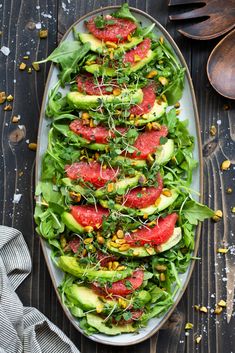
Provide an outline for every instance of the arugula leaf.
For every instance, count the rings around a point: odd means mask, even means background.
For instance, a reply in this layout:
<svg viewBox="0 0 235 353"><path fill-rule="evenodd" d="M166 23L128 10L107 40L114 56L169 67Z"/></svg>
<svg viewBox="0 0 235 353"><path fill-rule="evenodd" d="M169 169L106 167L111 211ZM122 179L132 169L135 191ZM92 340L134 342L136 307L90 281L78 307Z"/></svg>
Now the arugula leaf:
<svg viewBox="0 0 235 353"><path fill-rule="evenodd" d="M183 216L188 220L190 224L197 225L198 223L198 221L202 221L213 216L214 215L214 211L209 208L205 205L195 202L197 201L192 200L187 202L186 202L184 207L182 211Z"/></svg>
<svg viewBox="0 0 235 353"><path fill-rule="evenodd" d="M78 55L77 54L81 48L81 44L77 41L68 41L66 40L61 43L48 57L40 61L35 62L38 64L45 63L49 61L60 64L67 67L73 61L74 55Z"/></svg>
<svg viewBox="0 0 235 353"><path fill-rule="evenodd" d="M134 17L130 11L129 6L127 3L124 3L121 8L113 13L112 14L113 17L127 19L133 22L137 23L137 19Z"/></svg>

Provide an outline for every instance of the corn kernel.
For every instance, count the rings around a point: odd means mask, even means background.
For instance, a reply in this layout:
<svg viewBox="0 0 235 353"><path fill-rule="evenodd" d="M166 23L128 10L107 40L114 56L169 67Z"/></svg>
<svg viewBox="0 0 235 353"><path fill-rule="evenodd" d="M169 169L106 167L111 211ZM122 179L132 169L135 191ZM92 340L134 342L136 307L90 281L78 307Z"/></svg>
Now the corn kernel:
<svg viewBox="0 0 235 353"><path fill-rule="evenodd" d="M28 148L33 151L36 151L37 147L37 144L35 143L29 143Z"/></svg>
<svg viewBox="0 0 235 353"><path fill-rule="evenodd" d="M218 248L217 250L217 254L218 253L226 254L228 251L228 249L226 248Z"/></svg>
<svg viewBox="0 0 235 353"><path fill-rule="evenodd" d="M126 251L130 248L129 244L122 244L119 248L120 251Z"/></svg>
<svg viewBox="0 0 235 353"><path fill-rule="evenodd" d="M95 229L91 226L85 226L84 228L85 232L88 232L89 233L93 231Z"/></svg>
<svg viewBox="0 0 235 353"><path fill-rule="evenodd" d="M163 195L167 197L171 197L172 196L172 192L168 189L163 189L162 192Z"/></svg>
<svg viewBox="0 0 235 353"><path fill-rule="evenodd" d="M146 77L150 79L154 77L158 74L156 70L151 70L147 75Z"/></svg>
<svg viewBox="0 0 235 353"><path fill-rule="evenodd" d="M123 230L119 229L121 230L118 230L116 234L119 239L120 239L124 238L124 234Z"/></svg>
<svg viewBox="0 0 235 353"><path fill-rule="evenodd" d="M88 112L83 112L81 117L83 118L81 119L89 119L90 116Z"/></svg>
<svg viewBox="0 0 235 353"><path fill-rule="evenodd" d="M185 329L188 330L192 329L194 325L191 323L189 322L185 324Z"/></svg>
<svg viewBox="0 0 235 353"><path fill-rule="evenodd" d="M109 41L107 41L106 43L105 41L105 45L109 48L117 49L116 48L118 47L116 43Z"/></svg>
<svg viewBox="0 0 235 353"><path fill-rule="evenodd" d="M162 76L158 78L159 81L164 87L167 83L168 85L168 79Z"/></svg>
<svg viewBox="0 0 235 353"><path fill-rule="evenodd" d="M231 161L227 160L223 161L221 165L221 170L223 170L221 171L228 170L231 165Z"/></svg>
<svg viewBox="0 0 235 353"><path fill-rule="evenodd" d="M221 314L221 313L223 310L224 309L220 306L216 306L215 310L214 311L215 314L217 315Z"/></svg>
<svg viewBox="0 0 235 353"><path fill-rule="evenodd" d="M119 88L114 88L112 93L113 93L114 96L119 96L121 93L121 89Z"/></svg>
<svg viewBox="0 0 235 353"><path fill-rule="evenodd" d="M96 311L97 313L101 313L103 310L104 305L101 303L96 306Z"/></svg>
<svg viewBox="0 0 235 353"><path fill-rule="evenodd" d="M226 302L224 300L220 300L218 303L218 306L223 307L223 308L227 306Z"/></svg>
<svg viewBox="0 0 235 353"><path fill-rule="evenodd" d="M207 313L208 311L208 309L204 306L202 306L202 308L201 306L199 310L204 313Z"/></svg>
<svg viewBox="0 0 235 353"><path fill-rule="evenodd" d="M114 183L109 183L107 187L107 191L110 193L114 191Z"/></svg>
<svg viewBox="0 0 235 353"><path fill-rule="evenodd" d="M93 242L93 238L87 238L83 241L85 242L83 243L87 245L92 243Z"/></svg>
<svg viewBox="0 0 235 353"><path fill-rule="evenodd" d="M119 264L119 262L118 261L114 261L112 264L112 270L116 270L118 268Z"/></svg>
<svg viewBox="0 0 235 353"><path fill-rule="evenodd" d="M19 69L22 71L25 70L27 65L23 62L19 65Z"/></svg>

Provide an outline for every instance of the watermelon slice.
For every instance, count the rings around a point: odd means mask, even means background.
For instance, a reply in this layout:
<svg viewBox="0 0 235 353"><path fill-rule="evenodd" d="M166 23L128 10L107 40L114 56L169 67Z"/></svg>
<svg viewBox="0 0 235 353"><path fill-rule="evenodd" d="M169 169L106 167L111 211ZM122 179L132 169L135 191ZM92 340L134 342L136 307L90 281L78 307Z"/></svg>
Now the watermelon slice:
<svg viewBox="0 0 235 353"><path fill-rule="evenodd" d="M85 182L89 182L98 188L103 186L109 181L113 180L117 177L118 173L119 172L115 169L108 168L104 169L99 163L95 162L89 162L91 163L83 162L80 162L65 166L65 170L68 177L73 180L80 179L80 178L84 180Z"/></svg>
<svg viewBox="0 0 235 353"><path fill-rule="evenodd" d="M178 218L178 216L176 213L172 213L164 218L160 218L157 222L157 224L152 228L147 228L143 227L135 232L125 236L126 243L131 245L132 247L139 246L144 246L145 244L149 244L154 246L162 244L166 242L170 237L173 234L175 225Z"/></svg>
<svg viewBox="0 0 235 353"><path fill-rule="evenodd" d="M91 33L97 38L104 41L104 42L109 41L117 43L118 42L122 42L126 40L128 36L129 35L135 31L136 27L137 27L135 23L129 20L125 19L113 18L115 17L108 16L107 20L111 23L112 21L112 24L106 24L101 30L101 28L97 28L95 22L95 18L90 19L86 25L90 33Z"/></svg>

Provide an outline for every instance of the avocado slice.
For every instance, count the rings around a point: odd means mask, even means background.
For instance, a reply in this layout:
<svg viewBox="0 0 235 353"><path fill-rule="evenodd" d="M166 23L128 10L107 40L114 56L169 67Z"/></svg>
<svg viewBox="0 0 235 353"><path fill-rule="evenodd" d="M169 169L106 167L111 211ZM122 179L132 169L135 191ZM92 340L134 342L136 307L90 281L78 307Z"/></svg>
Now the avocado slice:
<svg viewBox="0 0 235 353"><path fill-rule="evenodd" d="M180 227L175 227L174 230L173 234L171 236L168 240L168 241L160 245L154 247L150 246L144 247L146 246L134 247L124 251L121 251L117 248L111 246L111 240L107 240L107 247L111 252L122 256L133 257L145 257L154 255L158 255L157 254L168 250L177 244L181 240L182 236L182 232Z"/></svg>
<svg viewBox="0 0 235 353"><path fill-rule="evenodd" d="M155 153L155 159L159 165L167 163L172 157L174 153L174 142L172 139L168 139L166 143L163 145L159 146L156 152ZM131 166L136 169L141 169L147 166L147 164L146 160L136 159L132 159L128 157L121 156L117 156L119 157L116 157L112 160L110 162L112 166L122 166L123 163L127 163Z"/></svg>
<svg viewBox="0 0 235 353"><path fill-rule="evenodd" d="M132 275L133 271L132 269L126 268L125 270L119 271L115 271L95 270L94 267L90 268L86 266L86 267L81 266L75 257L69 256L60 256L58 262L58 267L65 272L69 273L76 277L83 279L87 279L90 281L98 280L100 281L102 280L111 282L115 282L119 280L123 279L131 275Z"/></svg>
<svg viewBox="0 0 235 353"><path fill-rule="evenodd" d="M109 95L104 95L100 96L96 95L86 95L79 92L69 92L67 95L68 102L75 108L78 109L85 109L89 110L89 109L98 107L99 106L103 103L112 103L118 107L125 103L130 104L130 102L134 105L139 103L142 102L143 98L143 93L141 89L136 90L128 89L123 89L120 95L119 96Z"/></svg>
<svg viewBox="0 0 235 353"><path fill-rule="evenodd" d="M100 40L91 34L89 33L80 33L79 36L80 39L83 44L87 43L88 41L90 44L90 48L91 50L100 54L101 53L104 51L107 51L107 48L104 41ZM114 50L114 54L115 53L126 51L134 47L144 40L143 39L142 37L132 37L130 41L123 43L118 44L118 48Z"/></svg>
<svg viewBox="0 0 235 353"><path fill-rule="evenodd" d="M117 70L114 69L116 68L109 67L102 65L97 64L93 64L91 65L85 65L84 68L86 71L92 74L96 74L95 73L99 76L103 75L112 77L117 76ZM150 62L155 59L156 55L155 51L149 50L145 58L135 64L128 67L124 67L123 70L128 74L135 72L141 69Z"/></svg>
<svg viewBox="0 0 235 353"><path fill-rule="evenodd" d="M160 196L160 201L158 205L157 206L153 205L141 209L131 208L125 206L120 204L114 204L113 209L117 210L118 211L127 211L131 212L135 211L135 216L151 215L155 213L159 212L165 209L171 205L177 198L178 194L175 190L171 190L172 195L168 197L162 194ZM108 201L104 200L99 200L100 204L105 208L108 208Z"/></svg>
<svg viewBox="0 0 235 353"><path fill-rule="evenodd" d="M78 223L72 215L68 212L63 212L61 216L62 223L63 222L66 226L67 228L73 232L78 233L84 233L85 231L84 227Z"/></svg>
<svg viewBox="0 0 235 353"><path fill-rule="evenodd" d="M139 183L140 177L143 175L139 173L136 176L132 177L126 177L123 179L115 183L113 183L113 192L118 194L119 195L123 195L126 193L127 189L132 188L138 185ZM96 190L94 194L95 197L100 198L107 196L108 192L108 184L104 187Z"/></svg>
<svg viewBox="0 0 235 353"><path fill-rule="evenodd" d="M141 126L146 125L147 123L155 121L162 116L165 112L168 105L167 102L161 101L160 105L156 100L153 107L149 113L144 114L135 121L136 120L128 120L126 123L129 125L133 125L134 122L134 125Z"/></svg>
<svg viewBox="0 0 235 353"><path fill-rule="evenodd" d="M100 299L100 297L91 289L85 286L79 285L78 285L74 283L70 286L65 288L65 292L68 299L73 303L81 308L86 311L90 310L94 310L99 306L103 306L105 302L108 306L113 308L116 305L118 305L118 302L114 300L105 298ZM142 298L143 294L141 297Z"/></svg>
<svg viewBox="0 0 235 353"><path fill-rule="evenodd" d="M137 328L135 328L131 325L133 324L117 325L106 325L103 318L101 316L90 313L89 313L86 315L87 319L87 323L91 326L97 329L98 331L107 335L117 335L123 333L130 333L136 331Z"/></svg>

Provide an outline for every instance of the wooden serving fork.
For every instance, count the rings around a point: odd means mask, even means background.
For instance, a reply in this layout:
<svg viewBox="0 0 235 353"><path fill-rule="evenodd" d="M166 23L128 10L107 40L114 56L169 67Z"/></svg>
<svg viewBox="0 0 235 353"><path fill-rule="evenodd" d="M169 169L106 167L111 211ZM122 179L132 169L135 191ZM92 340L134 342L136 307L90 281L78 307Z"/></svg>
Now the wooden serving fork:
<svg viewBox="0 0 235 353"><path fill-rule="evenodd" d="M190 25L184 27L184 29L179 29L180 33L190 38L200 40L206 40L215 38L222 35L232 29L235 25L235 0L170 0L168 6L183 5L187 5L200 4L204 6L181 14L173 15L169 16L170 20L185 20L198 18L198 19L202 18L202 22Z"/></svg>

